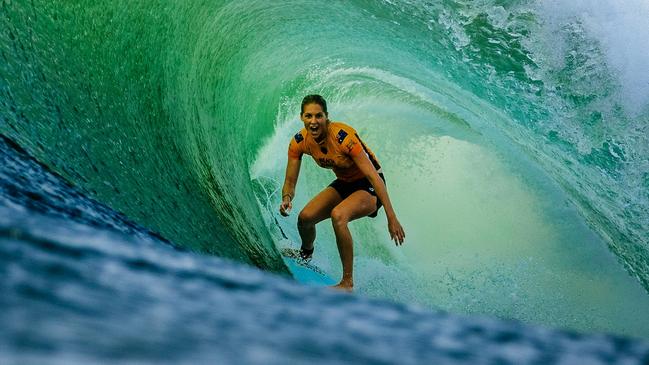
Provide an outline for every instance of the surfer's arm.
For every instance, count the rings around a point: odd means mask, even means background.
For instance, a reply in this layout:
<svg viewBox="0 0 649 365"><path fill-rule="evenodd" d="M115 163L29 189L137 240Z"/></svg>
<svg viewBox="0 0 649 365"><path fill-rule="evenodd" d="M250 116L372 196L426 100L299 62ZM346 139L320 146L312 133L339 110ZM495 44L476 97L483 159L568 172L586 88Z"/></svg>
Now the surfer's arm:
<svg viewBox="0 0 649 365"><path fill-rule="evenodd" d="M301 164L301 159L295 159L289 157L287 164L284 184L282 190L282 202L280 206L280 213L284 216L288 216L292 207L292 200L295 195L295 188L296 186Z"/></svg>
<svg viewBox="0 0 649 365"><path fill-rule="evenodd" d="M388 221L388 227L391 237L395 242L398 245L402 244L405 238L405 233L400 223L397 218L388 195L386 185L379 175L377 171L368 157L365 153L361 153L354 155L350 155L357 166L367 178L374 188L377 196L383 205L385 210Z"/></svg>

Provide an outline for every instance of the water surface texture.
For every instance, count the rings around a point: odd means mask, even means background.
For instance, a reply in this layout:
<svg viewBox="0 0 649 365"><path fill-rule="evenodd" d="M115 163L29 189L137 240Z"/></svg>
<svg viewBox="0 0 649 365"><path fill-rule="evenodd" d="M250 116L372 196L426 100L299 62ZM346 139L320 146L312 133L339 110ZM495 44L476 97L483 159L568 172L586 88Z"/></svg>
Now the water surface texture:
<svg viewBox="0 0 649 365"><path fill-rule="evenodd" d="M21 287L5 303L18 312L25 300L59 304L58 290L90 299L69 309L80 328L92 328L92 312L115 293L134 289L106 286L115 280L128 287L131 269L110 271L113 264L146 271L147 288L169 289L166 279L191 287L196 271L171 265L212 265L196 254L208 254L259 268L287 278L291 275L277 249L297 245L296 214L282 219L277 213L289 139L300 128L299 103L304 94L320 93L329 101L330 117L353 125L382 162L393 204L407 233L407 244L397 249L389 240L384 214L352 223L356 256L356 289L360 296L457 313L493 316L586 333L602 333L649 338L649 81L647 45L649 41L649 5L644 1L436 1L185 1L93 2L7 0L0 2L0 132L6 137L5 162L31 154L65 187L58 189L42 184L26 165L3 165L2 228L9 286L20 278L39 285ZM332 230L327 222L320 224L314 263L334 279L341 274ZM334 177L305 158L294 205L301 207ZM154 312L172 323L188 318L193 307L180 302ZM56 340L15 336L15 348L48 349ZM156 268L157 257L144 260L143 241L173 255ZM36 305L21 312L25 317L57 315ZM119 300L111 313L122 320L132 304ZM236 301L237 284L224 284L226 300ZM112 328L110 339L128 335L133 327ZM265 275L245 269L237 280ZM67 194L77 194L91 203L68 200ZM210 301L209 286L204 298L192 291L196 301ZM50 331L68 331L44 319ZM48 276L27 269L42 264ZM68 278L76 284L68 292L63 288ZM64 255L52 264L48 255Z"/></svg>

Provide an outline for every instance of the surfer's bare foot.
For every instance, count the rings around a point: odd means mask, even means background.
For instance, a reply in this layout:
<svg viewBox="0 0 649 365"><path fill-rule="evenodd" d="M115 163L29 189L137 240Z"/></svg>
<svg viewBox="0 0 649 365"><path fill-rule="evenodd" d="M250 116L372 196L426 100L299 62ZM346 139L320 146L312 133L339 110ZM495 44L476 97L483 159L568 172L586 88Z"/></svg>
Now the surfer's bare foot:
<svg viewBox="0 0 649 365"><path fill-rule="evenodd" d="M352 292L353 290L353 282L342 281L336 285L330 287L337 290L340 290L346 292Z"/></svg>

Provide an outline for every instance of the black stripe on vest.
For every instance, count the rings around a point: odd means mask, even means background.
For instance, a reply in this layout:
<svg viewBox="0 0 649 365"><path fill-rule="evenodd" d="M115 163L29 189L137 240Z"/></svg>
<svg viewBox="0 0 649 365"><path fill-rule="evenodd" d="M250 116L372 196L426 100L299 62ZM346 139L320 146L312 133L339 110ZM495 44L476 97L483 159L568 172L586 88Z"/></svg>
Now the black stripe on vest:
<svg viewBox="0 0 649 365"><path fill-rule="evenodd" d="M360 141L361 145L363 148L365 152L370 159L370 160L377 171L381 169L381 167L379 163L378 162L368 150L368 149L362 140L358 135L359 134L355 134L356 138Z"/></svg>

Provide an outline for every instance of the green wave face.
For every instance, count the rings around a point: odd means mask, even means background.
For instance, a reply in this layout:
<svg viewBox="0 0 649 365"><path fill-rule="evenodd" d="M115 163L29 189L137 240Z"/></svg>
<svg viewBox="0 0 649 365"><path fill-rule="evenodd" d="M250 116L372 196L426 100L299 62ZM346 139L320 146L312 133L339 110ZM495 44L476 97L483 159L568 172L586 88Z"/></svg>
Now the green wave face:
<svg viewBox="0 0 649 365"><path fill-rule="evenodd" d="M645 288L649 288L649 169L647 160L648 90L642 48L645 31L632 28L642 21L623 5L608 4L618 11L583 3L508 1L335 1L148 1L130 2L8 1L0 2L0 129L46 164L99 199L185 248L227 257L278 272L287 272L275 246L297 245L296 214L284 220L276 215L289 138L299 129L299 103L304 94L319 93L328 99L331 118L352 124L382 161L391 198L407 233L406 247L395 249L388 240L385 216L354 222L357 286L362 293L468 313L485 313L588 331L602 330L648 337L649 318L637 318L649 304ZM316 168L305 157L295 204L298 209L333 179L330 172ZM335 241L326 222L319 227L315 263L334 276L340 273ZM607 24L622 20L631 30L627 33Z"/></svg>
<svg viewBox="0 0 649 365"><path fill-rule="evenodd" d="M86 3L37 1L32 3L3 2L3 54L8 63L3 68L3 132L13 135L40 159L105 202L183 246L251 263L274 270L284 270L257 212L245 167L260 137L272 128L273 95L257 96L249 93L255 79L245 71L247 55L241 53L241 44L248 41L245 32L235 33L241 23L227 14L237 9L214 3L197 4L146 2Z"/></svg>

